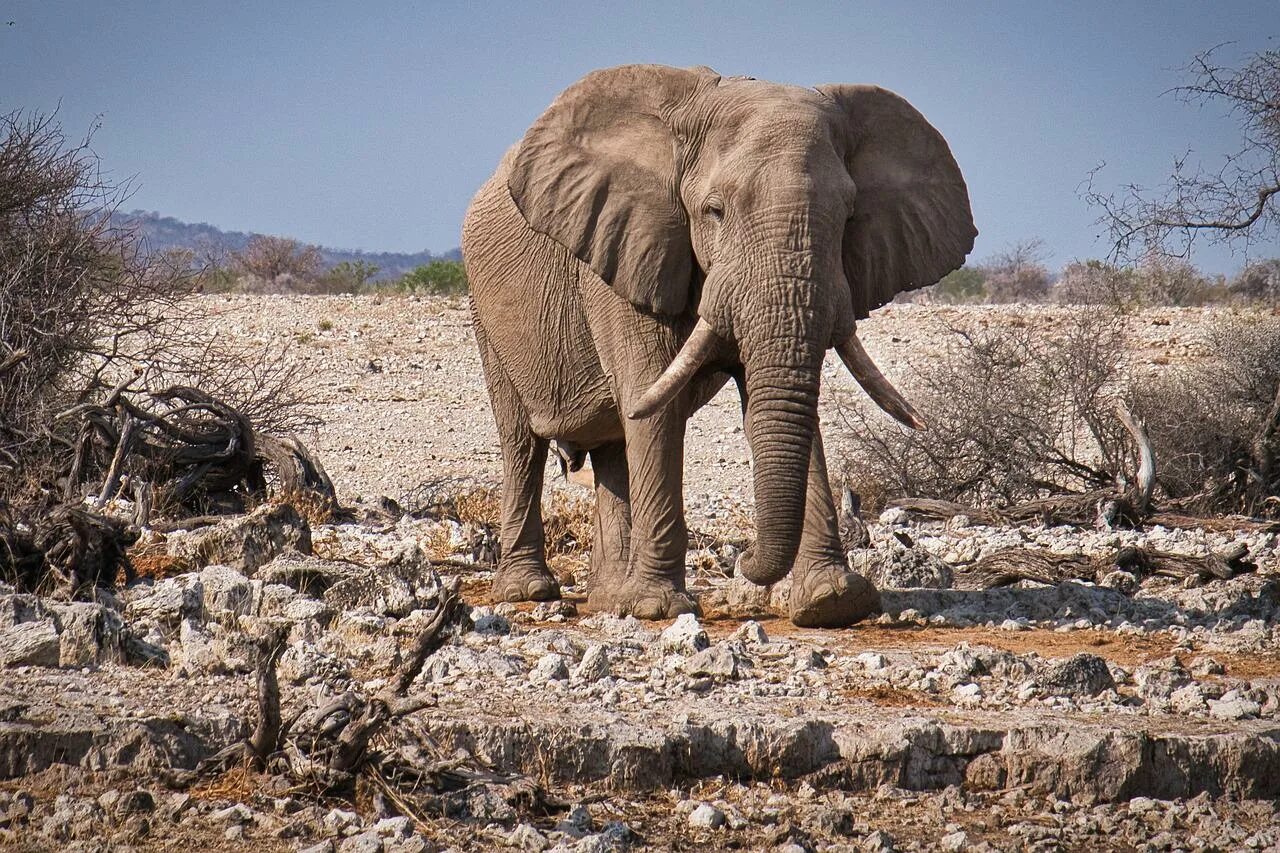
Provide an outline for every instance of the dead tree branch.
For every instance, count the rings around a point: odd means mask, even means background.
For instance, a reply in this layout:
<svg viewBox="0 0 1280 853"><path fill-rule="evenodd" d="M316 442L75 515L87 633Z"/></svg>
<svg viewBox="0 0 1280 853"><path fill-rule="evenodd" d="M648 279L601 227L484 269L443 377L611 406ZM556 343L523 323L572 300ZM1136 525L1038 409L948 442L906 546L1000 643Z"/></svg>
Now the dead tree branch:
<svg viewBox="0 0 1280 853"><path fill-rule="evenodd" d="M1170 178L1153 192L1133 184L1116 193L1095 188L1098 169L1090 175L1082 196L1102 212L1097 222L1106 228L1112 243L1112 259L1133 260L1145 256L1188 257L1199 234L1216 243L1252 242L1264 239L1280 225L1280 211L1275 200L1280 193L1280 51L1271 50L1253 54L1237 69L1219 61L1220 45L1197 55L1185 70L1190 81L1169 91L1186 103L1220 105L1239 122L1243 143L1238 151L1227 154L1216 171L1191 162L1189 153L1175 159Z"/></svg>

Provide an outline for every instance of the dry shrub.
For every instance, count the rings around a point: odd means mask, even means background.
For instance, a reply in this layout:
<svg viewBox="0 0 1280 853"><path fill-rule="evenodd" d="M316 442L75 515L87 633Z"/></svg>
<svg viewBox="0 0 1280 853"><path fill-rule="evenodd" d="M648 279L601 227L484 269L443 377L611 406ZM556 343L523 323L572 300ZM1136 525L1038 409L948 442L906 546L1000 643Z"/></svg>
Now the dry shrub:
<svg viewBox="0 0 1280 853"><path fill-rule="evenodd" d="M1041 302L1050 291L1051 277L1043 262L1047 254L1047 248L1041 239L1031 239L1018 242L981 264L979 268L983 275L987 301L994 303Z"/></svg>
<svg viewBox="0 0 1280 853"><path fill-rule="evenodd" d="M478 487L457 496L454 501L454 509L457 520L464 524L497 527L501 520L501 491L494 487Z"/></svg>
<svg viewBox="0 0 1280 853"><path fill-rule="evenodd" d="M75 448L74 421L56 422L53 414L102 395L122 378L136 375L140 385L154 389L177 384L197 385L246 413L259 429L288 431L316 422L305 411L308 373L283 350L237 350L201 328L201 303L191 298L195 280L190 259L171 254L149 254L134 231L116 226L113 214L128 190L102 178L99 162L86 141L69 142L55 120L15 113L0 116L0 500L25 501L59 492L54 483Z"/></svg>
<svg viewBox="0 0 1280 853"><path fill-rule="evenodd" d="M1280 317L1266 314L1230 314L1213 323L1205 337L1209 357L1181 371L1169 373L1132 385L1132 407L1145 421L1156 452L1159 483L1167 494L1189 509L1201 512L1277 513L1277 496L1280 492L1280 469L1271 461L1280 450L1274 421L1280 381Z"/></svg>
<svg viewBox="0 0 1280 853"><path fill-rule="evenodd" d="M280 491L272 496L271 503L275 505L290 504L305 521L312 526L336 523L343 517L343 512L335 497L307 488Z"/></svg>
<svg viewBox="0 0 1280 853"><path fill-rule="evenodd" d="M594 518L594 501L591 497L562 490L553 490L549 502L543 504L543 517L548 556L564 555L571 556L589 552L592 546Z"/></svg>
<svg viewBox="0 0 1280 853"><path fill-rule="evenodd" d="M1123 354L1124 317L1112 311L1097 309L1074 312L1048 332L1030 324L993 330L976 325L952 326L945 357L920 367L901 383L930 426L923 432L909 431L888 420L859 396L858 403L844 402L836 408L848 432L840 438L850 450L840 464L845 483L867 497L869 507L895 497L931 497L983 506L1005 506L1051 494L1089 490L1110 485L1128 462L1126 446L1114 407Z"/></svg>

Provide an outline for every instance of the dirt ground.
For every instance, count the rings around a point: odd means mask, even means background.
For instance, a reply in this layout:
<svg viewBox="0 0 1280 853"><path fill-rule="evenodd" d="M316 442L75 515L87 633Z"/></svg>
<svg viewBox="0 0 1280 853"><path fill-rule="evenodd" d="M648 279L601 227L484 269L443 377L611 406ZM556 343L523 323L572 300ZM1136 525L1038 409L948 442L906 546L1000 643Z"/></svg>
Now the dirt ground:
<svg viewBox="0 0 1280 853"><path fill-rule="evenodd" d="M786 618L785 583L765 592L731 576L734 554L751 530L750 469L736 395L730 386L690 422L685 464L687 514L697 535L687 565L706 617L654 624L587 612L581 548L560 555L564 603L508 605L489 598L492 567L472 557L489 491L471 493L477 507L454 516L417 518L370 511L384 495L409 503L424 484L447 482L456 490L498 484L501 462L466 305L456 300L398 297L206 297L210 328L247 344L284 344L314 372L319 431L305 437L360 521L308 523L305 549L275 545L249 562L246 542L300 540L247 532L255 515L186 534L147 534L134 555L142 580L98 602L68 605L0 587L0 847L29 850L179 849L357 851L496 850L562 851L771 849L780 851L1280 849L1280 538L1273 533L959 526L916 519L869 519L869 557L889 579L899 558L939 573L936 582L882 585L883 613L845 631L798 629ZM295 713L344 695L381 696L455 577L474 625L436 650L409 690L432 703L379 734L374 751L485 768L537 787L541 802L491 781L404 808L382 796L365 767L348 797L320 796L292 770L259 775L240 764L185 788L169 775L244 737L254 726L259 688L249 647L265 624L289 630L278 668L284 711ZM1102 557L1125 544L1199 555L1243 544L1249 570L1206 585L1133 577L1125 592L1104 581L972 591L947 588L979 557L1010 546ZM942 356L948 324L1055 328L1073 308L890 306L859 326L868 350L910 397L911 367ZM1212 311L1160 308L1134 318L1130 340L1131 370L1158 372L1200 358ZM837 403L861 394L840 364L827 362L820 409L830 457L841 454ZM588 494L548 466L561 530L589 523ZM6 638L22 639L31 652L10 661Z"/></svg>
<svg viewBox="0 0 1280 853"><path fill-rule="evenodd" d="M318 374L316 407L326 426L312 439L344 497L402 496L428 480L461 476L495 484L501 477L501 460L466 300L425 297L229 297L206 297L218 333L248 343L285 343ZM1052 331L1074 308L1015 306L932 307L891 304L860 324L860 336L875 361L910 396L910 368L941 356L948 326L960 323L1013 327L1033 324ZM686 441L685 494L691 524L697 526L726 518L751 505L750 468L736 392L731 384L691 420ZM1149 311L1134 321L1131 358L1135 371L1157 371L1189 362L1204 352L1201 336L1215 315L1211 310L1162 308ZM823 377L821 423L828 436L828 455L838 460L840 445L836 402L862 393L833 354L829 354ZM549 484L559 480L558 469L549 463Z"/></svg>

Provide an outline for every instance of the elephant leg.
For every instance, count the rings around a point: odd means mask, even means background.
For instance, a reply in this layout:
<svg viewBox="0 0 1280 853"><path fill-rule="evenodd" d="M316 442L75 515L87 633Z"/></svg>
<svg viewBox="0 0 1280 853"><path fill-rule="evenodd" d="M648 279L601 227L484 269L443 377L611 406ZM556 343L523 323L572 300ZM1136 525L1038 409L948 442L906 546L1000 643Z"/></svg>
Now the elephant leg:
<svg viewBox="0 0 1280 853"><path fill-rule="evenodd" d="M528 416L511 382L488 343L482 326L476 321L474 327L481 354L499 437L504 468L501 509L501 551L498 568L492 583L492 596L495 601L539 601L559 598L559 585L547 568L541 506L544 472L549 442L533 433Z"/></svg>
<svg viewBox="0 0 1280 853"><path fill-rule="evenodd" d="M879 610L879 593L869 581L850 570L840 544L838 518L829 483L825 457L820 433L814 433L807 484L804 526L793 572L789 604L793 623L799 626L833 628L848 626Z"/></svg>
<svg viewBox="0 0 1280 853"><path fill-rule="evenodd" d="M631 517L627 463L624 442L614 442L591 450L590 455L595 481L595 505L593 540L590 563L588 606L592 609L607 609L613 606L612 597L626 581L631 529Z"/></svg>
<svg viewBox="0 0 1280 853"><path fill-rule="evenodd" d="M697 604L685 591L685 565L688 537L683 511L682 489L684 416L669 409L647 419L628 422L625 427L629 501L632 523L626 576L622 585L611 594L603 593L595 598L600 606L609 608L620 615L630 614L642 619L662 619L697 611Z"/></svg>

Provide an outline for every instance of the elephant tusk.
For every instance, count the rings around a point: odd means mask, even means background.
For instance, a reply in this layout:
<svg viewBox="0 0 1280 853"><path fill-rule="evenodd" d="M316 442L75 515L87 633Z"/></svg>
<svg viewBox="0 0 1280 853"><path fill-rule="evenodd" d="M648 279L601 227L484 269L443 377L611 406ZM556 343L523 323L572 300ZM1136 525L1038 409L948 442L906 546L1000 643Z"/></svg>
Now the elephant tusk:
<svg viewBox="0 0 1280 853"><path fill-rule="evenodd" d="M693 331L671 363L651 386L633 404L627 414L629 419L639 419L651 416L668 403L681 391L720 343L720 339L712 327L705 319L699 318Z"/></svg>
<svg viewBox="0 0 1280 853"><path fill-rule="evenodd" d="M843 362L863 389L880 408L905 425L914 429L921 430L925 428L925 423L919 414L888 381L874 363L860 341L855 330L842 342L836 345L836 350Z"/></svg>

